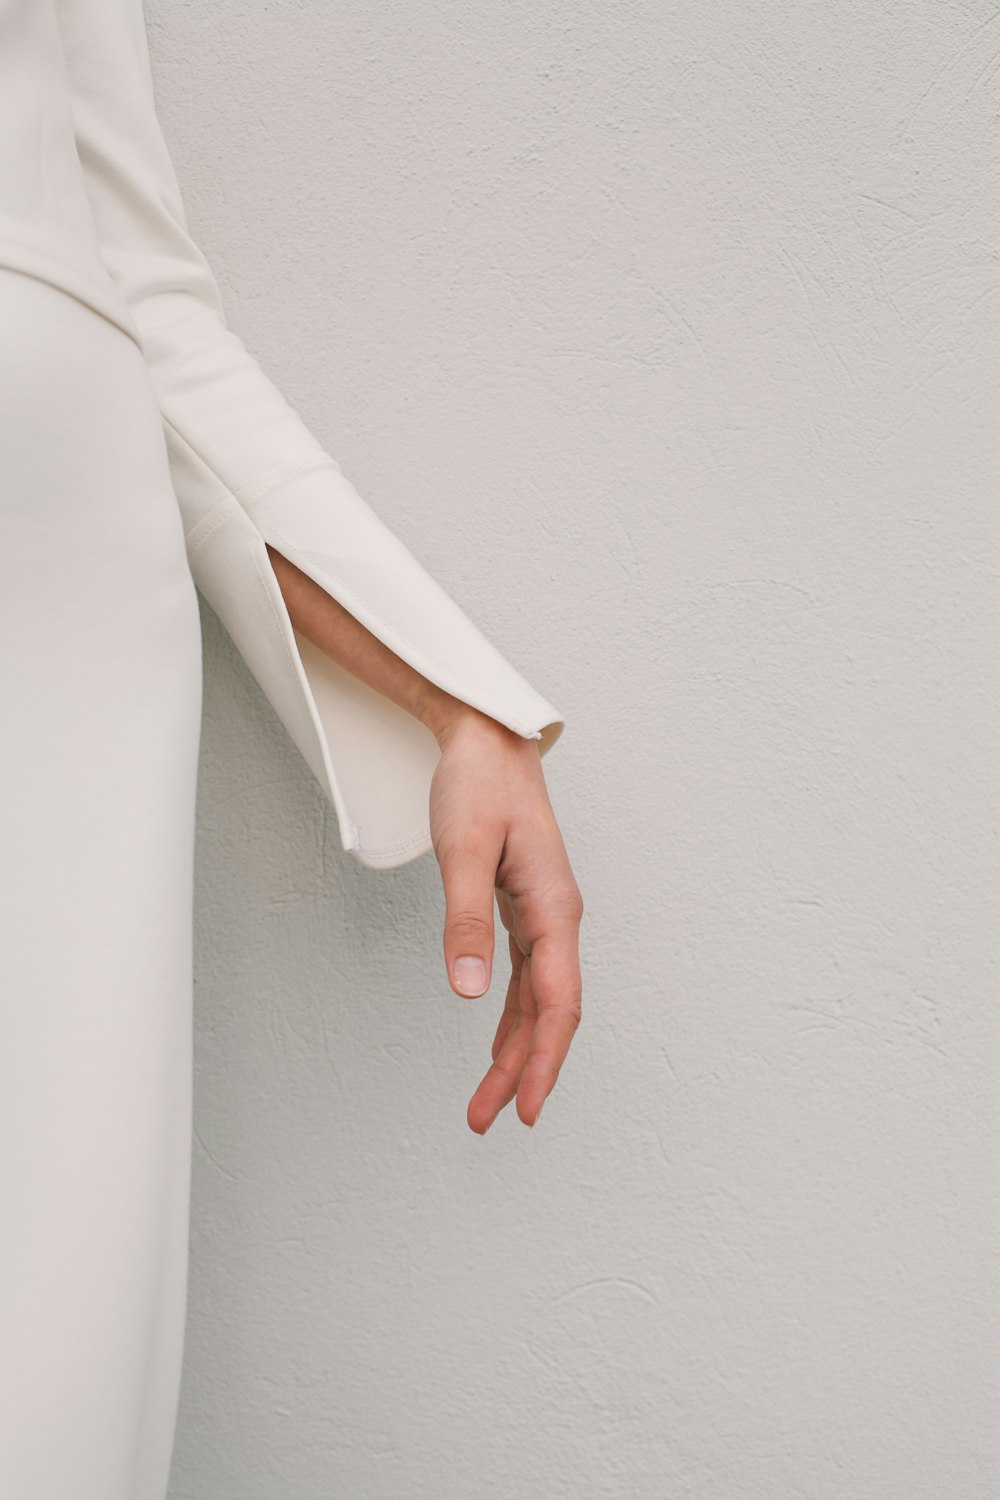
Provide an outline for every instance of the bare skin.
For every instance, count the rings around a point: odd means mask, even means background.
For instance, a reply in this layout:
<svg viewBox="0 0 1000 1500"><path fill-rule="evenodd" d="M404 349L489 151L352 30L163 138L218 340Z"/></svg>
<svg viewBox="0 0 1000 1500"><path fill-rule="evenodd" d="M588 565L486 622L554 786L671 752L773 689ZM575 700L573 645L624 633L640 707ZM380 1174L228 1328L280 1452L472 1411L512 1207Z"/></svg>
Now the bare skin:
<svg viewBox="0 0 1000 1500"><path fill-rule="evenodd" d="M492 1062L468 1104L467 1121L474 1133L485 1134L501 1110L514 1098L520 1121L532 1127L557 1079L581 1017L579 930L584 907L548 794L538 746L429 682L284 556L268 546L269 557L294 627L343 667L420 720L434 735L442 751L430 788L430 827L445 894L444 960L454 993L467 998L483 994L491 982L495 945L494 898L507 934L511 969L504 1006L492 1045ZM486 971L482 983L462 983L471 966L457 964L460 958L481 959Z"/></svg>

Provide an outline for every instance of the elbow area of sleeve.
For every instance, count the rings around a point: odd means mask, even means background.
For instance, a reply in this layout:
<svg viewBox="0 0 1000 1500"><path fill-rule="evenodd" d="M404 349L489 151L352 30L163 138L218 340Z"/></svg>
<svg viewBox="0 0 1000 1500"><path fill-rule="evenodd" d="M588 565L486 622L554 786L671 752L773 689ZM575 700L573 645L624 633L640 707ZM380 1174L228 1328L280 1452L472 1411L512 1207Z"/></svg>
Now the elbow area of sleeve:
<svg viewBox="0 0 1000 1500"><path fill-rule="evenodd" d="M195 582L218 616L336 811L342 846L366 867L384 869L406 864L431 848L428 790L441 753L433 735L415 718L350 673L293 628L265 547L269 544L316 581L398 655L435 684L526 737L536 739L544 756L562 735L565 719L504 657L353 488L332 459L311 461L301 472L235 497L190 451L174 455L175 473L200 485L199 521L188 534L188 554Z"/></svg>

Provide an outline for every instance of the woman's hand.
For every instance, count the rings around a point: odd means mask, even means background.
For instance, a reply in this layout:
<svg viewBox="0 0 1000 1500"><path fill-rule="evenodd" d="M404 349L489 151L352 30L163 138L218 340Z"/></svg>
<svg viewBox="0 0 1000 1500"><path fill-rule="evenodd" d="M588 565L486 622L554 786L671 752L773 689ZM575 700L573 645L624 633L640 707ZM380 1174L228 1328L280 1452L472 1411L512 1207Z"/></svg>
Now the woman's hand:
<svg viewBox="0 0 1000 1500"><path fill-rule="evenodd" d="M442 753L429 790L432 842L443 876L446 900L445 956L450 982L459 995L477 996L489 988L494 947L493 892L507 933L512 973L492 1050L493 1062L469 1104L468 1124L481 1135L516 1093L518 1116L532 1126L555 1082L580 1019L582 997L577 935L584 907L547 794L537 742L527 739L439 688L402 659L311 578L268 544L268 554L294 627L349 672L422 721L438 740ZM464 984L465 972L474 972L478 960L484 965L481 978Z"/></svg>
<svg viewBox="0 0 1000 1500"><path fill-rule="evenodd" d="M471 1130L484 1135L502 1108L516 1095L518 1117L533 1126L558 1075L581 1017L581 976L577 941L584 905L548 796L537 741L524 738L485 715L465 706L451 718L431 725L443 752L430 787L430 821L434 851L442 873L446 903L444 954L449 979L456 993L468 997L484 994L491 981L494 947L493 894L508 935L511 970L503 1010L492 1046L493 1061L469 1103L467 1118Z"/></svg>

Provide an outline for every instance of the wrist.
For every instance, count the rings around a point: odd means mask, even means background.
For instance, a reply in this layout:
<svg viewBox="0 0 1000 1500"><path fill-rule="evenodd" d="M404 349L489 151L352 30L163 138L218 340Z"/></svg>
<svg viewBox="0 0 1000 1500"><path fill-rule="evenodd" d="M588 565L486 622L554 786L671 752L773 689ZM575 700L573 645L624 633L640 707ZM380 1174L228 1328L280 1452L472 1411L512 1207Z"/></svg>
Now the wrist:
<svg viewBox="0 0 1000 1500"><path fill-rule="evenodd" d="M480 712L461 700L454 697L443 690L436 687L423 698L418 708L418 716L423 724L428 728L440 744L449 736L457 724L484 717Z"/></svg>
<svg viewBox="0 0 1000 1500"><path fill-rule="evenodd" d="M517 738L514 732L495 719L465 702L436 688L434 693L425 698L418 711L419 718L432 733L443 750L445 744L458 729L474 725L485 731Z"/></svg>

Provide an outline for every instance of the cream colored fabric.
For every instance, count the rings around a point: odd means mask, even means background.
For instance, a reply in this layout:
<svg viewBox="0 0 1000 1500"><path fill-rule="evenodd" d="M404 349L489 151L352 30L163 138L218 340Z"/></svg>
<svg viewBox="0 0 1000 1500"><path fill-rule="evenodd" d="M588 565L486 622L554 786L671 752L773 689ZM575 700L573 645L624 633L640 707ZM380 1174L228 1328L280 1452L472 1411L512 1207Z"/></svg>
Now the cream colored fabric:
<svg viewBox="0 0 1000 1500"><path fill-rule="evenodd" d="M0 1495L5 1500L165 1500L181 1371L186 1295L191 1134L192 918L195 809L202 699L200 618L151 383L138 345L80 300L31 275L0 268L0 679L3 689L0 735L0 952Z"/></svg>
<svg viewBox="0 0 1000 1500"><path fill-rule="evenodd" d="M439 752L432 735L410 716L345 672L294 632L265 551L269 542L325 588L399 655L432 681L549 750L565 728L561 713L521 675L369 506L227 325L218 283L187 228L180 190L158 121L141 0L0 0L5 45L0 52L0 173L6 186L0 219L0 264L36 275L83 299L140 344L156 391L194 580L223 623L336 810L342 846L368 867L395 867L429 849L428 790Z"/></svg>

